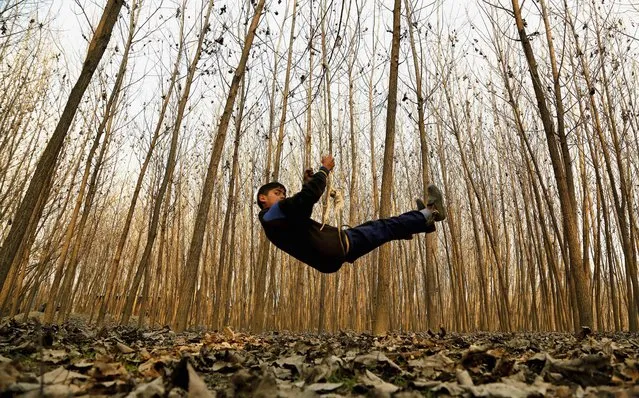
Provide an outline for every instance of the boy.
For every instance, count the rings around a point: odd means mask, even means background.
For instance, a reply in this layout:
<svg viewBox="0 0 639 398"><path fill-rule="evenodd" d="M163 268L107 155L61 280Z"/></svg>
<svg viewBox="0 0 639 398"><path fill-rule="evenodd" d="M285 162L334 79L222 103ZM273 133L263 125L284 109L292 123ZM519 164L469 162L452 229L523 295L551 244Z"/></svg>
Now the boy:
<svg viewBox="0 0 639 398"><path fill-rule="evenodd" d="M281 183L274 181L260 187L257 194L257 203L261 210L258 217L268 239L276 246L290 255L323 273L332 273L340 269L344 262L352 263L357 259L390 240L412 239L412 234L424 232L428 233L436 231L434 223L446 219L446 213L440 190L433 185L428 186L428 198L426 206L421 199L416 199L418 210L410 211L395 217L370 221L353 228L343 230L327 225L322 228L321 224L310 218L314 204L319 201L326 187L326 180L334 165L334 159L330 154L322 157L320 170L313 174L311 169L305 171L304 182L301 191L289 198L286 197L286 188Z"/></svg>

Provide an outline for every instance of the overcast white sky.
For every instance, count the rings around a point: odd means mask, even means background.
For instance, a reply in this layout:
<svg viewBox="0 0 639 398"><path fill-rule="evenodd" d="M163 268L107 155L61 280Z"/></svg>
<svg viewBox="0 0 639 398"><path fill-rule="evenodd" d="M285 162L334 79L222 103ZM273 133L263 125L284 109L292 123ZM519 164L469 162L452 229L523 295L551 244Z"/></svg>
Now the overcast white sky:
<svg viewBox="0 0 639 398"><path fill-rule="evenodd" d="M59 31L59 37L66 49L84 49L86 42L82 37L82 30L88 29L87 16L94 24L101 12L100 5L101 1L87 0L52 0L50 9L54 19L54 25ZM460 24L466 24L470 20L479 20L480 11L475 0L437 0L442 13L449 23L456 21ZM381 4L382 14L382 23L390 25L392 16L391 10L393 0L376 0ZM432 13L434 1L424 1L422 14ZM216 0L216 7L223 6L226 2L231 8L234 0ZM194 7L199 4L199 0L189 0L187 5ZM163 2L167 8L174 8L171 3L178 3L172 0ZM373 1L363 1L368 8L372 7ZM277 4L277 0L267 0L267 7L270 3ZM369 10L363 14L369 14L373 12ZM87 15L82 12L83 6Z"/></svg>

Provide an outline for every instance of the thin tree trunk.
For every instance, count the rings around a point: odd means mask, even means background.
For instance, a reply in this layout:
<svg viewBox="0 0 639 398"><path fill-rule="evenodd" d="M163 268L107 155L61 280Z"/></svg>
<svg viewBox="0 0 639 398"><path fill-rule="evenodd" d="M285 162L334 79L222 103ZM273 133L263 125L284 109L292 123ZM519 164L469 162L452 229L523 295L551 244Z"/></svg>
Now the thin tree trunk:
<svg viewBox="0 0 639 398"><path fill-rule="evenodd" d="M199 204L193 233L189 250L181 289L182 293L178 308L178 316L175 328L180 331L186 328L195 288L195 279L198 270L204 234L212 195L216 180L217 169L220 159L230 119L242 77L245 73L247 60L264 5L266 0L259 0L255 8L254 15L244 42L244 46L238 66L234 74L229 93L220 121L213 148L202 192L202 197Z"/></svg>
<svg viewBox="0 0 639 398"><path fill-rule="evenodd" d="M425 102L422 84L422 79L421 60L418 56L415 42L414 31L414 24L413 11L411 6L409 0L405 0L406 14L409 36L409 40L414 67L415 77L415 88L417 99L418 122L417 120L420 143L422 182L422 195L425 199L427 195L427 187L432 179L430 170L428 141L425 126L425 111L424 113ZM433 329L440 323L439 319L440 315L437 308L435 298L435 253L437 240L435 234L425 234L425 257L424 261L426 270L424 295L426 304L427 318L426 327Z"/></svg>
<svg viewBox="0 0 639 398"><path fill-rule="evenodd" d="M27 237L29 224L37 223L41 216L52 185L52 181L59 155L80 102L105 51L124 0L108 0L99 23L91 40L80 75L70 94L57 126L41 157L17 212L18 215L0 249L0 289L4 284L5 280L16 257L20 259L22 251L27 250L25 237Z"/></svg>
<svg viewBox="0 0 639 398"><path fill-rule="evenodd" d="M154 198L155 202L153 207L151 220L147 236L147 242L137 269L129 295L127 299L121 319L121 324L127 324L133 311L135 301L141 280L149 264L156 237L161 210L170 181L172 180L176 162L178 141L179 134L190 93L191 88L199 60L201 55L204 39L209 28L209 19L211 11L213 7L213 2L210 2L205 12L202 27L199 36L196 49L190 64L184 84L184 88L179 103L173 129L168 157L164 175L159 189ZM195 286L195 279L193 283Z"/></svg>
<svg viewBox="0 0 639 398"><path fill-rule="evenodd" d="M97 189L98 179L105 155L109 145L112 132L111 126L107 126L104 139L93 170L90 181L88 185L88 189L77 231L77 238L73 247L60 292L58 297L60 310L58 321L61 321L61 316L69 309L71 293L74 280L76 276L76 271L79 260L79 251L83 244L85 236L84 232L86 227L89 214L91 210ZM92 242L91 237L85 241ZM87 169L90 170L90 164L87 164Z"/></svg>
<svg viewBox="0 0 639 398"><path fill-rule="evenodd" d="M297 1L293 1L293 8L291 20L291 27L289 37L289 44L287 56L287 63L285 75L284 86L282 94L282 108L279 121L278 133L272 177L272 180L278 180L280 171L282 152L284 141L284 132L287 116L287 110L289 95L293 45L295 36L295 27L297 8Z"/></svg>
<svg viewBox="0 0 639 398"><path fill-rule="evenodd" d="M579 242L576 209L572 204L576 203L574 190L569 189L575 185L567 179L573 175L566 170L566 165L570 166L569 159L562 160L559 150L556 137L558 133L553 126L552 117L548 109L543 85L538 72L536 62L521 13L518 0L512 0L513 11L520 39L528 65L540 115L545 133L555 178L559 194L570 260L569 265L569 272L574 282L575 292L577 299L576 308L581 326L592 326L592 309L588 275L584 273L581 247Z"/></svg>
<svg viewBox="0 0 639 398"><path fill-rule="evenodd" d="M236 279L238 281L237 275L244 275L240 272L235 272L237 263L236 258L237 251L232 249L236 247L237 228L236 227L238 208L239 184L235 188L232 204L233 204L232 213L230 224L231 232L230 244L229 246L232 250L229 254L229 270L226 276L226 282L225 293L226 301L223 303L224 307L224 316L222 325L228 325L231 317L231 303L233 303L232 284L234 275L236 275ZM235 299L238 300L240 296L238 292L235 292ZM238 177L239 171L235 177ZM242 255L245 253L242 250Z"/></svg>
<svg viewBox="0 0 639 398"><path fill-rule="evenodd" d="M67 227L60 257L59 257L54 278L49 296L49 301L45 312L44 323L51 323L54 319L55 311L57 310L59 299L58 295L59 293L58 289L63 278L68 255L71 247L82 205L89 178L91 174L91 163L96 152L99 147L101 138L104 130L98 130L88 154L82 179L80 183L79 191L74 208L72 212L71 218ZM81 235L77 233L76 246L80 244ZM84 212L81 217L85 219Z"/></svg>
<svg viewBox="0 0 639 398"><path fill-rule="evenodd" d="M117 245L115 254L107 271L106 291L98 315L96 322L98 325L102 325L107 309L110 305L112 299L115 279L119 272L119 267L123 251L128 240L129 232L139 196L145 176L162 129L167 109L171 99L177 78L182 55L184 24L184 12L182 12L182 17L180 23L180 33L178 37L178 42L177 57L167 90L163 95L163 100L158 120L146 154L139 173L127 213L123 228ZM135 23L134 21L130 25L132 30Z"/></svg>
<svg viewBox="0 0 639 398"><path fill-rule="evenodd" d="M393 30L390 65L390 70L386 124L386 133L384 157L384 170L382 178L380 210L380 218L389 217L391 210L391 194L393 182L393 162L397 100L397 94L400 36L401 0L395 0L393 11ZM390 320L390 268L390 245L384 245L379 250L379 273L377 285L377 298L373 326L373 333L378 335L385 333L391 329Z"/></svg>
<svg viewBox="0 0 639 398"><path fill-rule="evenodd" d="M236 112L235 129L235 135L233 145L232 163L229 184L227 200L227 209L224 218L220 243L220 257L216 286L213 309L218 315L214 316L215 320L222 321L224 313L221 309L222 304L228 301L225 295L230 295L230 291L226 291L224 296L222 290L225 272L228 274L227 279L230 280L231 276L231 269L226 270L226 265L232 255L233 246L228 246L229 236L231 229L231 215L235 206L235 186L239 165L239 149L241 134L242 123L246 94L244 80L244 75L241 81L240 101ZM216 322L215 325L220 326L224 326Z"/></svg>
<svg viewBox="0 0 639 398"><path fill-rule="evenodd" d="M374 101L374 97L375 87L373 83L376 66L375 64L376 56L372 56L369 61L370 71L368 78L368 98L369 130L370 166L372 184L371 188L373 217L378 217L380 201L379 196L377 172L377 160L375 144L375 132L376 126L375 122ZM376 296L377 292L376 290L378 274L378 251L370 256L370 261L368 275L368 290L370 297L367 301L366 314L366 327L372 330L372 319L377 300ZM373 41L372 54L376 54L378 41L376 37L377 15L377 7L373 8L373 24L372 31Z"/></svg>
<svg viewBox="0 0 639 398"><path fill-rule="evenodd" d="M617 217L620 230L626 276L630 283L628 295L628 309L629 327L631 331L639 331L639 281L637 267L637 253L632 238L632 229L636 215L632 210L632 194L628 184L629 179L623 161L625 157L622 151L612 98L610 91L610 82L607 71L605 56L607 52L602 40L598 17L596 13L594 18L597 35L597 47L602 66L601 71L602 82L604 95L602 99L603 113L609 128L612 140L612 146L616 160L616 164L619 181L619 192L615 187L612 168L612 160L606 159L607 169L612 186L613 202L615 204ZM593 102L595 96L591 94L590 98ZM602 140L602 148L605 145ZM598 7L593 3L593 7ZM604 147L604 156L606 151Z"/></svg>

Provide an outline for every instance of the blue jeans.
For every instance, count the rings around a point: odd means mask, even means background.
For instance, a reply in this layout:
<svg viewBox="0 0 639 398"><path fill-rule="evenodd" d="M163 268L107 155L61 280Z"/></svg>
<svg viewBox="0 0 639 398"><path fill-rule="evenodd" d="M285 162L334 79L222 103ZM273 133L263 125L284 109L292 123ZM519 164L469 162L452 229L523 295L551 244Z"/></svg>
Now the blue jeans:
<svg viewBox="0 0 639 398"><path fill-rule="evenodd" d="M349 240L349 250L345 257L348 262L353 262L360 257L366 254L385 243L393 240L408 239L415 233L427 233L436 231L433 223L427 224L425 215L419 211L413 210L402 214L398 216L370 221L364 223L356 227L345 230Z"/></svg>

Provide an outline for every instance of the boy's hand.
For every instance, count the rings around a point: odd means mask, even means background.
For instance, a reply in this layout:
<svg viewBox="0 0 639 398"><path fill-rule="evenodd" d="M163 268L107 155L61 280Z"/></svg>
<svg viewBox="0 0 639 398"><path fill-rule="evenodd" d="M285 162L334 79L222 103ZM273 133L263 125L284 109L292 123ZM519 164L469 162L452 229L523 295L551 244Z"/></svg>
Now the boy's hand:
<svg viewBox="0 0 639 398"><path fill-rule="evenodd" d="M322 156L321 161L322 166L323 166L331 172L335 165L335 162L333 156L329 154L330 155L326 155Z"/></svg>
<svg viewBox="0 0 639 398"><path fill-rule="evenodd" d="M305 183L309 182L312 178L314 174L312 167L308 169L306 169L303 174L303 183Z"/></svg>

